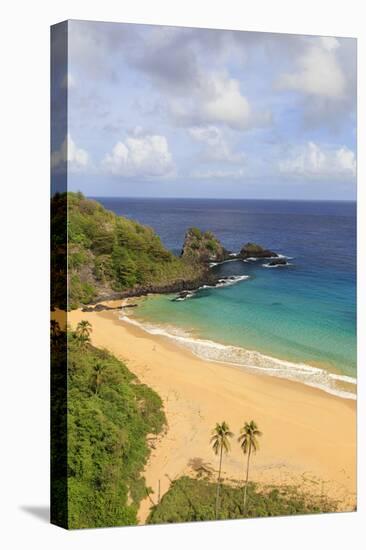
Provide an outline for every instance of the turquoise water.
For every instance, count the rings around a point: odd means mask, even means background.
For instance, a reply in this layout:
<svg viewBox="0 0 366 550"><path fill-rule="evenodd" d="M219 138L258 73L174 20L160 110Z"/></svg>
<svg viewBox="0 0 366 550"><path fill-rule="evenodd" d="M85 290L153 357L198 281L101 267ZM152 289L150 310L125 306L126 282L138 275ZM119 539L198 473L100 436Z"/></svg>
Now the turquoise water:
<svg viewBox="0 0 366 550"><path fill-rule="evenodd" d="M219 276L236 275L249 277L229 287L202 289L185 301L173 301L174 296L154 296L144 301L134 313L137 319L170 335L199 355L215 360L223 360L248 368L255 367L274 375L297 379L344 395L355 392L356 362L356 211L354 203L266 201L161 200L117 199L122 202L104 205L120 214L127 215L154 227L168 247L177 253L183 241L185 229L192 225L212 230L230 250L237 251L244 242L251 241L258 242L289 257L289 266L269 269L263 267L263 261L248 263L238 261L225 263L212 268Z"/></svg>
<svg viewBox="0 0 366 550"><path fill-rule="evenodd" d="M246 270L252 277L231 287L202 290L190 299L180 302L171 301L173 296L160 296L145 301L136 313L139 318L165 324L172 324L183 328L192 334L219 342L256 350L269 355L292 361L304 362L315 365L326 364L334 371L353 376L356 369L355 344L355 334L352 328L352 323L348 323L340 316L327 317L327 289L315 293L304 287L299 295L294 291L292 279L296 274L278 274L279 270L266 270L259 268ZM281 277L281 282L286 284L278 288L276 277ZM230 272L235 271L235 267L230 266ZM221 274L228 270L220 269Z"/></svg>

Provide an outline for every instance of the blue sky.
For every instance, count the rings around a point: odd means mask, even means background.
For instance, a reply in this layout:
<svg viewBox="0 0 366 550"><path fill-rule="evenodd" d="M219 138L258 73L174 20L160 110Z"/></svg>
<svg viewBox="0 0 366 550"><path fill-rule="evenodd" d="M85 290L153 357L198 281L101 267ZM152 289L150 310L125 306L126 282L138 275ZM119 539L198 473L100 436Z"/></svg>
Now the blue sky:
<svg viewBox="0 0 366 550"><path fill-rule="evenodd" d="M68 90L68 135L59 137L53 144L52 165L54 174L63 169L67 155L69 188L93 196L214 197L300 199L354 199L356 191L356 40L348 38L318 37L125 24L70 21L68 31L68 70L56 80L60 87Z"/></svg>

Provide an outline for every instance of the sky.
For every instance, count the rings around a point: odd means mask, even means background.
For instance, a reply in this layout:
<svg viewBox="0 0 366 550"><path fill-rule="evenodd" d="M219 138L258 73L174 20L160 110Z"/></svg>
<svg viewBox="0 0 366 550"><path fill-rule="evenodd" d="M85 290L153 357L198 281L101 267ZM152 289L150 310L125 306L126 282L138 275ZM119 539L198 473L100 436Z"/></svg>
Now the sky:
<svg viewBox="0 0 366 550"><path fill-rule="evenodd" d="M62 173L67 168L69 189L81 191L89 196L253 198L321 200L354 200L356 195L356 39L308 36L100 22L68 21L68 64L61 64L53 85L54 95L68 93L68 129L53 136L51 162L53 174Z"/></svg>

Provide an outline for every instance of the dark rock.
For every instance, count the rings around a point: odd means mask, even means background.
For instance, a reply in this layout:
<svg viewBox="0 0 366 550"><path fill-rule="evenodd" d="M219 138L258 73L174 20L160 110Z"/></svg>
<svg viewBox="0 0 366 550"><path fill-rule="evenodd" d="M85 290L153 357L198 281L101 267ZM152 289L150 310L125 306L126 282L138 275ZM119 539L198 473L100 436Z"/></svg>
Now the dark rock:
<svg viewBox="0 0 366 550"><path fill-rule="evenodd" d="M90 307L85 305L82 309L83 312L94 312L105 311L122 309L129 308L133 308L137 307L137 304L129 304L117 306L109 306L105 304L101 303L97 303L96 305Z"/></svg>
<svg viewBox="0 0 366 550"><path fill-rule="evenodd" d="M89 307L90 306L84 306L82 309L83 312L95 312L113 310L120 309L120 307L113 307L102 304L97 304L97 305Z"/></svg>
<svg viewBox="0 0 366 550"><path fill-rule="evenodd" d="M211 231L203 232L199 228L191 227L186 233L181 255L184 258L198 263L207 265L212 262L221 262L231 257L229 251L225 249L217 237Z"/></svg>
<svg viewBox="0 0 366 550"><path fill-rule="evenodd" d="M259 245L254 243L246 243L240 251L239 255L242 259L255 258L264 258L262 259L269 258L278 257L278 254L268 249L266 249Z"/></svg>
<svg viewBox="0 0 366 550"><path fill-rule="evenodd" d="M201 273L196 279L187 281L180 279L170 283L159 285L154 285L138 286L124 291L101 295L96 299L89 303L92 304L103 309L117 309L100 303L100 302L118 300L131 297L136 297L145 296L149 294L165 294L187 292L195 290L204 285L210 285L214 286L219 279L207 269L204 270L197 270ZM96 311L95 307L84 307L82 311Z"/></svg>
<svg viewBox="0 0 366 550"><path fill-rule="evenodd" d="M287 262L286 258L277 258L270 260L268 263L269 266L283 265L287 265Z"/></svg>
<svg viewBox="0 0 366 550"><path fill-rule="evenodd" d="M193 292L191 291L186 290L182 291L178 293L178 297L183 298L185 298Z"/></svg>

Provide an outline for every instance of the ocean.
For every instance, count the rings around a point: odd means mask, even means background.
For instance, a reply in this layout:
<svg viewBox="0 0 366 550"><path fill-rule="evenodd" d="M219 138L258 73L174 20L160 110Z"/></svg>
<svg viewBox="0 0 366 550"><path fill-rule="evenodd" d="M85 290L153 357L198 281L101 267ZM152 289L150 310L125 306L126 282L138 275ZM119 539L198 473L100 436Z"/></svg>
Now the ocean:
<svg viewBox="0 0 366 550"><path fill-rule="evenodd" d="M174 295L150 296L135 310L130 322L140 323L147 331L164 334L202 357L265 374L296 380L346 398L356 398L356 207L354 202L191 199L98 198L98 202L114 212L153 227L167 247L176 254L180 253L186 229L191 226L212 231L227 249L237 253L245 242L255 242L287 257L289 266L266 269L263 261L248 262L232 261L211 267L219 276L236 275L237 283L219 288L204 288L185 300L173 301Z"/></svg>

